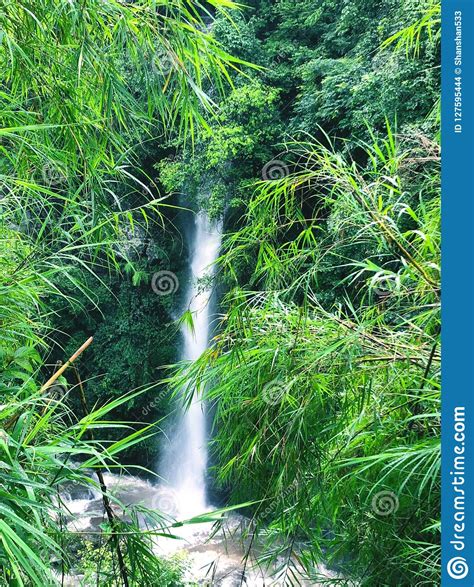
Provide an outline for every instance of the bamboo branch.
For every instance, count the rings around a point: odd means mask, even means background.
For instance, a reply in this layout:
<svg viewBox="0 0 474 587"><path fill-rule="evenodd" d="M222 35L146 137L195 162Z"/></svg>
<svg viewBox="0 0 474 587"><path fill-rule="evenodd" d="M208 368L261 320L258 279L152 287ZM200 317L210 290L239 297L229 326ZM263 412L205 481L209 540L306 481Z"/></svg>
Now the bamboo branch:
<svg viewBox="0 0 474 587"><path fill-rule="evenodd" d="M120 544L120 535L117 531L117 517L113 510L102 470L98 468L97 475L101 491L103 504L111 529L111 535L113 544L117 555L119 570L124 587L129 587L129 583L127 570L124 558ZM77 366L73 366L80 392L80 400L85 417L89 414L86 398L82 381ZM75 359L92 341L91 337L76 353ZM94 441L94 435L92 430L88 430L89 437Z"/></svg>
<svg viewBox="0 0 474 587"><path fill-rule="evenodd" d="M82 353L93 341L93 337L90 337L62 366L58 369L40 389L40 393L44 393L64 372ZM3 429L8 430L18 419L18 414L13 414L3 425ZM44 408L42 413L44 414L48 408L54 398L50 397L47 402Z"/></svg>
<svg viewBox="0 0 474 587"><path fill-rule="evenodd" d="M90 337L82 346L63 364L61 368L56 371L44 385L40 388L40 393L44 393L64 372L82 353L93 341L93 337Z"/></svg>

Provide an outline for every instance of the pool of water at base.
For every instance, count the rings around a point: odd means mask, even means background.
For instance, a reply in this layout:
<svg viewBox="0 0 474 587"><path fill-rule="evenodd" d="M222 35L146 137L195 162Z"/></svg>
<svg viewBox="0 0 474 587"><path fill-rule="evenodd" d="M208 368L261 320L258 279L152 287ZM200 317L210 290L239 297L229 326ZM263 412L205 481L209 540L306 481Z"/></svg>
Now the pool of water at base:
<svg viewBox="0 0 474 587"><path fill-rule="evenodd" d="M246 531L250 523L249 519L236 513L227 513L224 520L217 529L212 522L185 524L176 528L170 528L170 533L178 538L162 537L155 538L154 549L157 555L164 558L179 555L186 561L185 581L205 587L287 587L283 571L277 572L284 560L277 561L272 567L265 569L261 568L255 564L256 546L246 561L245 555L248 551L249 542ZM169 516L171 525L173 519L183 521L179 514L180 509L179 496L171 489L134 476L117 475L106 473L104 477L108 492L119 502L127 506L141 505L152 510L158 510ZM86 491L73 488L61 496L67 512L66 522L68 530L82 534L86 537L100 531L100 526L106 519L100 492L93 490ZM302 577L298 563L293 560L292 571L296 574L292 578L294 586L295 578L302 587L311 586L317 587L319 583L309 582ZM66 575L63 583L64 587L82 586L81 574ZM122 516L123 512L112 498L113 508L118 516ZM333 575L323 567L318 571L329 578Z"/></svg>

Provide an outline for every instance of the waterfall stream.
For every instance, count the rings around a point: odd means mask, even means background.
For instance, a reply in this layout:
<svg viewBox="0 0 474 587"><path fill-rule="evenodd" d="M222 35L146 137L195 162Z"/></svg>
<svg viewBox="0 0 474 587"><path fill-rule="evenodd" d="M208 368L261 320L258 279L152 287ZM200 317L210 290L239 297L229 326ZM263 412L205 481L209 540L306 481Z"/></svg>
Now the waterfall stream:
<svg viewBox="0 0 474 587"><path fill-rule="evenodd" d="M180 516L189 517L205 512L207 506L205 481L207 461L207 446L206 417L203 404L198 398L194 397L190 407L180 415L171 435L169 444L165 447L161 468L161 474L173 491L177 512ZM191 248L190 284L186 293L186 308L192 313L193 323L192 330L187 323L182 325L182 332L184 344L181 356L181 360L195 360L202 354L208 345L211 318L210 305L212 289L209 284L200 282L204 278L213 274L213 262L217 259L221 242L221 223L212 223L203 211L195 216L195 231Z"/></svg>
<svg viewBox="0 0 474 587"><path fill-rule="evenodd" d="M188 410L182 409L168 433L169 442L165 444L159 469L162 482L158 483L127 475L104 474L106 483L116 515L125 516L117 504L141 505L166 515L171 519L186 520L212 509L206 498L207 438L205 410L202 401L195 396ZM264 547L248 537L250 520L239 514L227 514L220 531L213 530L213 522L185 524L171 530L175 540L163 535L155 539L156 555L167 557L179 553L185 554L188 565L184 578L191 585L226 587L282 587L285 583L279 579L284 573L285 561L280 556L276 563L263 569L247 560L250 551L261 552ZM193 330L185 323L182 328L183 346L180 359L185 360L196 360L209 344L212 320L211 303L212 289L206 277L212 277L214 262L218 256L221 243L221 224L211 223L205 213L201 212L194 218L194 230L190 238L190 273L189 285L185 293L185 309L191 310L193 318ZM63 495L69 514L66 519L68 530L75 532L98 532L105 519L102 498L98 490ZM81 576L70 573L62 583L66 587L82 584ZM298 563L294 560L293 577L298 575ZM310 584L301 578L298 583L302 587Z"/></svg>

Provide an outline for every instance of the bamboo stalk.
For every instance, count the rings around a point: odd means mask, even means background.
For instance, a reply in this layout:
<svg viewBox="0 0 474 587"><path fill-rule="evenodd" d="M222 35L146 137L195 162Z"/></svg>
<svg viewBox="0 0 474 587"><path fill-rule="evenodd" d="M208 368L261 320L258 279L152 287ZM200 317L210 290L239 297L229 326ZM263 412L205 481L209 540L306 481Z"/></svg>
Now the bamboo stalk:
<svg viewBox="0 0 474 587"><path fill-rule="evenodd" d="M120 544L120 536L117 530L117 518L112 507L104 477L101 469L97 469L97 475L101 491L104 508L112 531L111 535L113 544L116 551L119 566L119 570L124 587L129 587L129 583L127 570L124 558ZM81 377L76 366L74 364L73 369L75 373L80 392L80 399L83 411L85 416L89 414L87 402ZM94 441L94 435L91 429L87 431L90 438ZM92 341L92 337L85 343L86 347ZM82 352L82 346L77 353Z"/></svg>
<svg viewBox="0 0 474 587"><path fill-rule="evenodd" d="M93 341L93 337L88 338L72 356L60 367L40 389L40 393L44 393L64 372L82 353Z"/></svg>
<svg viewBox="0 0 474 587"><path fill-rule="evenodd" d="M75 352L48 380L40 389L40 393L44 393L64 372L82 353L93 341L93 337L90 337ZM6 430L10 428L16 422L18 418L18 414L14 414L4 423L3 428ZM43 410L43 414L45 413L51 402L53 398L51 396L48 400Z"/></svg>

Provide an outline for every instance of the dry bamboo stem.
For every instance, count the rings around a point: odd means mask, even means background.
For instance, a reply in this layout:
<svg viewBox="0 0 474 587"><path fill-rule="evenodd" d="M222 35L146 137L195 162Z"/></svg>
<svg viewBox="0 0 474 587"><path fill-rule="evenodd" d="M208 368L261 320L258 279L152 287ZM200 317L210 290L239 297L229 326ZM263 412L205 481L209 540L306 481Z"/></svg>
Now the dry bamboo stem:
<svg viewBox="0 0 474 587"><path fill-rule="evenodd" d="M50 378L40 389L40 394L46 391L62 374L82 353L93 341L93 337L90 337L60 368Z"/></svg>
<svg viewBox="0 0 474 587"><path fill-rule="evenodd" d="M130 584L128 578L127 570L120 544L120 536L117 532L117 518L114 512L110 501L108 492L103 473L100 468L96 470L102 495L102 499L105 511L112 530L112 541L117 555L119 566L119 570L124 587L129 587ZM87 402L81 377L76 366L74 365L73 370L74 370L79 387L80 393L80 399L83 411L85 416L89 414ZM91 439L94 440L94 435L92 430L88 430L88 434Z"/></svg>

